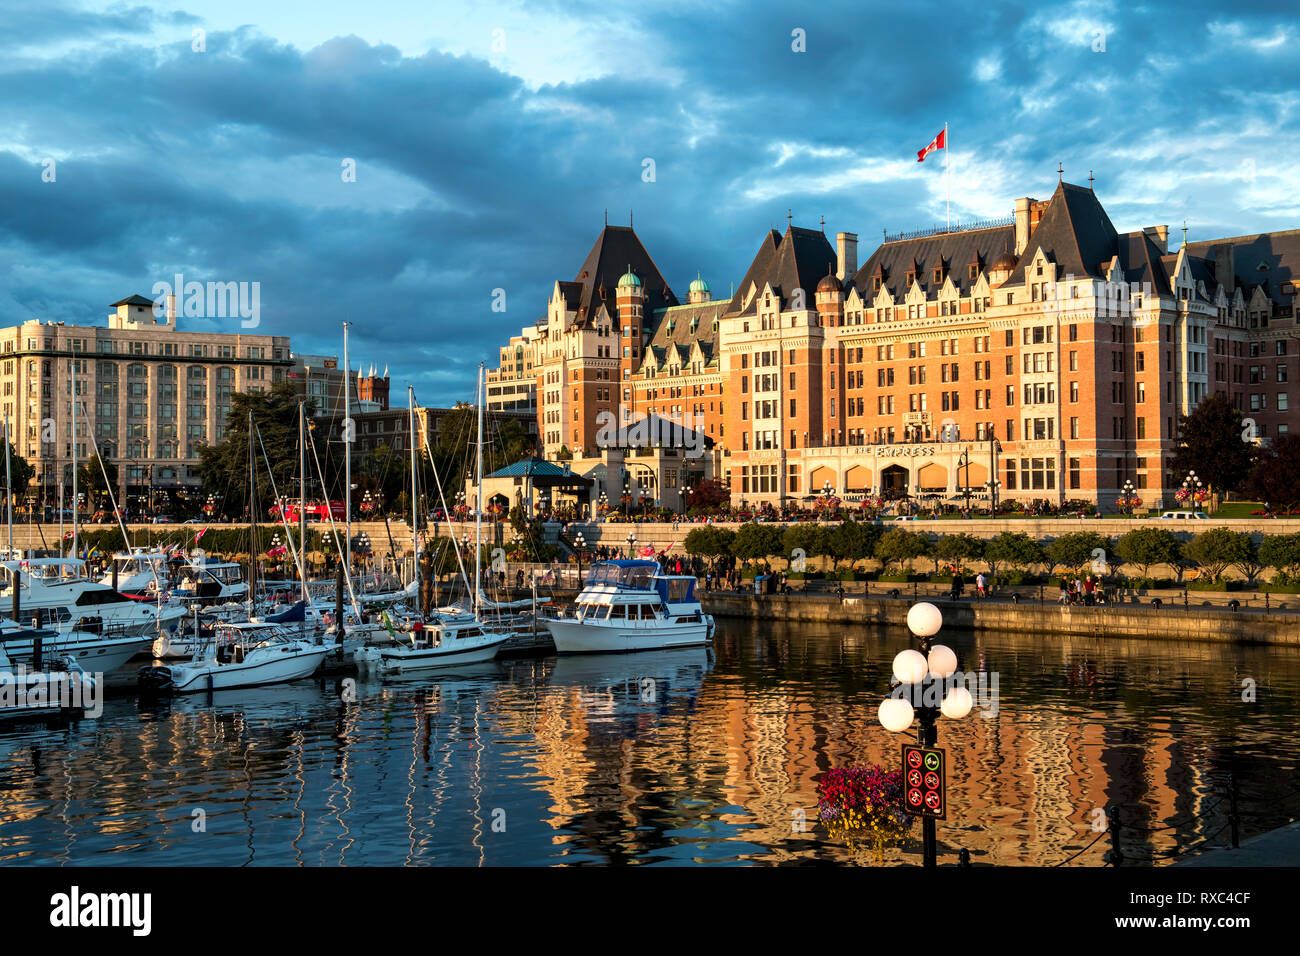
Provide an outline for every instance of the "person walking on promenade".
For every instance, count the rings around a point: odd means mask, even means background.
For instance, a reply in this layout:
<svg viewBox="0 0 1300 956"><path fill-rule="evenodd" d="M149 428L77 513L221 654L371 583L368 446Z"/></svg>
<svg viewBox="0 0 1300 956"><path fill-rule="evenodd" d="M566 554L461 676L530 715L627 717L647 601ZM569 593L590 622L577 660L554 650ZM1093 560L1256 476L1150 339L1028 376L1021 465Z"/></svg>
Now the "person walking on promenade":
<svg viewBox="0 0 1300 956"><path fill-rule="evenodd" d="M953 600L958 600L962 597L964 586L962 576L959 570L954 570L951 593Z"/></svg>
<svg viewBox="0 0 1300 956"><path fill-rule="evenodd" d="M1083 585L1084 597L1085 605L1090 606L1094 604L1095 586L1092 576L1090 575L1085 578Z"/></svg>
<svg viewBox="0 0 1300 956"><path fill-rule="evenodd" d="M981 571L976 578L976 594L977 598L982 598L986 597L986 579L984 574Z"/></svg>

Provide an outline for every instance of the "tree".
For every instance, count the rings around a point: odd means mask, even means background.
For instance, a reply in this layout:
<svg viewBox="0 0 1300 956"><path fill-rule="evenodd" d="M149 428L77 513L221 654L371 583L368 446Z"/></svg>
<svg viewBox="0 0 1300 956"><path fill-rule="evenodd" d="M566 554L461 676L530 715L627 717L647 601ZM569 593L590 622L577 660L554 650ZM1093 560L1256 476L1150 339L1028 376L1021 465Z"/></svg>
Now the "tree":
<svg viewBox="0 0 1300 956"><path fill-rule="evenodd" d="M1194 536L1185 547L1184 554L1204 571L1212 581L1220 580L1226 568L1251 560L1253 547L1249 533L1238 534L1226 528L1216 528Z"/></svg>
<svg viewBox="0 0 1300 956"><path fill-rule="evenodd" d="M1300 570L1300 533L1279 535L1265 535L1259 549L1259 558L1265 565L1276 569L1289 579L1293 579Z"/></svg>
<svg viewBox="0 0 1300 956"><path fill-rule="evenodd" d="M713 509L728 501L730 496L728 489L720 483L711 479L704 479L691 489L686 498L686 508Z"/></svg>
<svg viewBox="0 0 1300 956"><path fill-rule="evenodd" d="M1220 493L1237 489L1251 472L1255 453L1254 445L1243 439L1243 435L1247 432L1240 413L1223 393L1215 392L1204 399L1190 415L1179 417L1179 445L1172 461L1172 470L1178 478L1192 470L1213 490Z"/></svg>
<svg viewBox="0 0 1300 956"><path fill-rule="evenodd" d="M783 534L783 544L784 552L792 561L800 554L805 558L829 554L826 529L816 524L796 523L787 527Z"/></svg>
<svg viewBox="0 0 1300 956"><path fill-rule="evenodd" d="M1167 565L1177 570L1182 553L1182 546L1173 532L1165 528L1144 527L1134 529L1121 536L1116 542L1115 551L1123 561L1139 568L1143 578L1149 577L1151 567L1162 564Z"/></svg>
<svg viewBox="0 0 1300 956"><path fill-rule="evenodd" d="M102 459L97 455L82 464L77 473L78 485L78 493L85 493L85 499L88 505L93 505L97 496L101 496L118 487L118 469L112 461ZM105 483L105 471L107 475L107 483Z"/></svg>
<svg viewBox="0 0 1300 956"><path fill-rule="evenodd" d="M1271 509L1289 511L1300 507L1300 435L1287 433L1275 437L1269 448L1262 450L1243 488L1245 493L1259 501L1266 502Z"/></svg>
<svg viewBox="0 0 1300 956"><path fill-rule="evenodd" d="M734 532L711 525L701 525L688 532L683 545L688 554L709 558L711 562L724 555L729 554L735 536Z"/></svg>
<svg viewBox="0 0 1300 956"><path fill-rule="evenodd" d="M10 486L15 496L21 496L26 490L30 482L35 477L35 469L25 458L19 455L17 449L13 444L9 442L8 447L10 479Z"/></svg>
<svg viewBox="0 0 1300 956"><path fill-rule="evenodd" d="M930 546L929 536L923 533L909 531L902 528L892 528L882 534L875 544L874 554L886 569L895 560L901 564L928 553Z"/></svg>
<svg viewBox="0 0 1300 956"><path fill-rule="evenodd" d="M782 529L776 525L751 522L745 524L737 530L732 545L732 554L741 561L761 561L769 557L783 554Z"/></svg>
<svg viewBox="0 0 1300 956"><path fill-rule="evenodd" d="M840 560L848 561L851 568L858 561L870 557L873 553L876 545L882 534L881 530L877 525L858 522L849 517L827 533L823 528L826 553L831 555L834 563L838 564Z"/></svg>
<svg viewBox="0 0 1300 956"><path fill-rule="evenodd" d="M203 482L203 491L216 495L220 512L232 518L245 515L249 484L249 415L251 411L255 434L254 453L258 500L262 514L276 503L267 469L268 460L275 478L276 488L285 496L292 496L298 471L298 401L292 382L283 379L266 392L234 393L222 442L201 447L198 470ZM315 471L315 460L308 449L308 475ZM323 469L329 453L320 454L321 441L315 440ZM309 419L312 411L309 406L307 412Z"/></svg>
<svg viewBox="0 0 1300 956"><path fill-rule="evenodd" d="M1044 555L1047 561L1049 575L1058 566L1071 569L1082 568L1094 561L1098 550L1104 553L1109 549L1110 543L1108 539L1094 532L1083 531L1066 533L1047 544L1044 550Z"/></svg>
<svg viewBox="0 0 1300 956"><path fill-rule="evenodd" d="M977 560L982 557L985 545L983 540L967 533L943 534L939 539L933 551L933 556L936 560L936 572L938 560L959 566L965 563Z"/></svg>
<svg viewBox="0 0 1300 956"><path fill-rule="evenodd" d="M1004 564L1017 569L1026 569L1032 565L1043 562L1043 551L1036 541L1023 532L1003 532L986 543L983 552L983 559L988 566L991 574L996 574L998 566Z"/></svg>

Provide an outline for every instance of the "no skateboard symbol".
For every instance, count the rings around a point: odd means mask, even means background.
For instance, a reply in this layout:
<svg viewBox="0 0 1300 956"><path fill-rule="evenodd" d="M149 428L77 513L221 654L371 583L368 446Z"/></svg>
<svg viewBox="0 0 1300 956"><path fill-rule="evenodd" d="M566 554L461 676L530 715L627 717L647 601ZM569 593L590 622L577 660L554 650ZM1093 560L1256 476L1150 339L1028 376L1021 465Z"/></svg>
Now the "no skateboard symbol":
<svg viewBox="0 0 1300 956"><path fill-rule="evenodd" d="M927 817L946 818L946 790L945 757L943 750L926 748L913 745L904 745L903 752L907 788L904 802L909 811Z"/></svg>

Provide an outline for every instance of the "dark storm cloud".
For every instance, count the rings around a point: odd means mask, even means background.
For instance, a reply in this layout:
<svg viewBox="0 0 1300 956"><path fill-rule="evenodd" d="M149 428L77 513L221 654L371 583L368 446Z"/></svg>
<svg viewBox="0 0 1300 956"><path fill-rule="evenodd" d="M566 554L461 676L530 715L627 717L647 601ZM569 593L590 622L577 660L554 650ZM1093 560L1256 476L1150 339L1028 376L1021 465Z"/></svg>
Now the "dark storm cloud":
<svg viewBox="0 0 1300 956"><path fill-rule="evenodd" d="M658 69L643 77L607 62L598 78L532 88L479 59L434 51L417 57L346 35L305 51L250 28L208 34L205 54L183 42L157 47L152 38L160 23L189 27L188 15L126 6L110 12L5 13L4 36L21 35L24 53L0 65L0 249L9 265L0 292L8 322L31 317L94 322L109 302L184 270L188 278L261 281L264 330L290 335L300 352L338 352L341 321L352 321L355 360L391 366L397 386L414 380L425 403L469 397L473 366L542 312L553 281L572 278L603 221L623 223L633 208L639 234L679 294L699 268L721 296L742 275L766 228L784 229L789 207L797 224L860 232L864 259L881 233L943 221L941 164L915 168L914 153L950 120L956 147L955 214L1005 214L1015 196L1050 192L1058 159L1074 182L1097 170L1099 192L1121 228L1190 215L1208 229L1239 233L1269 226L1237 164L1259 146L1236 136L1253 124L1294 129L1295 59L1265 42L1291 23L1285 6L1227 13L1207 5L956 6L924 3L883 10L842 3L799 12L788 4L630 11L629 34ZM34 56L30 49L72 40L77 52ZM1294 165L1260 154L1260 174L1272 163L1295 184ZM341 182L343 158L358 162L358 183ZM508 312L490 311L494 288L507 290ZM1199 126L1223 138L1189 150ZM56 159L57 182L41 182L43 158ZM807 53L790 49L795 29L805 31ZM645 158L655 162L656 182L641 181ZM1095 30L1105 28L1106 53L1094 52ZM556 16L581 17L581 8L565 3Z"/></svg>

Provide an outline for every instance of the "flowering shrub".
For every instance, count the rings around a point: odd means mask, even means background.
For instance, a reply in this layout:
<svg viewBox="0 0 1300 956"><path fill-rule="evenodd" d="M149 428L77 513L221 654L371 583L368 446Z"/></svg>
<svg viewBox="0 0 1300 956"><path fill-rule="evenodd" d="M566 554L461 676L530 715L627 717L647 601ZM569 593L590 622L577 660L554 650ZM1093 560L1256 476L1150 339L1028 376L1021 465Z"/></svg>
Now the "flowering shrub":
<svg viewBox="0 0 1300 956"><path fill-rule="evenodd" d="M877 865L883 865L883 853L886 846L900 842L910 831L914 819L903 810L903 775L901 770L887 770L877 764L866 766L858 765L829 769L818 783L819 816L833 839L843 839L851 850L858 852L870 847L875 850Z"/></svg>

